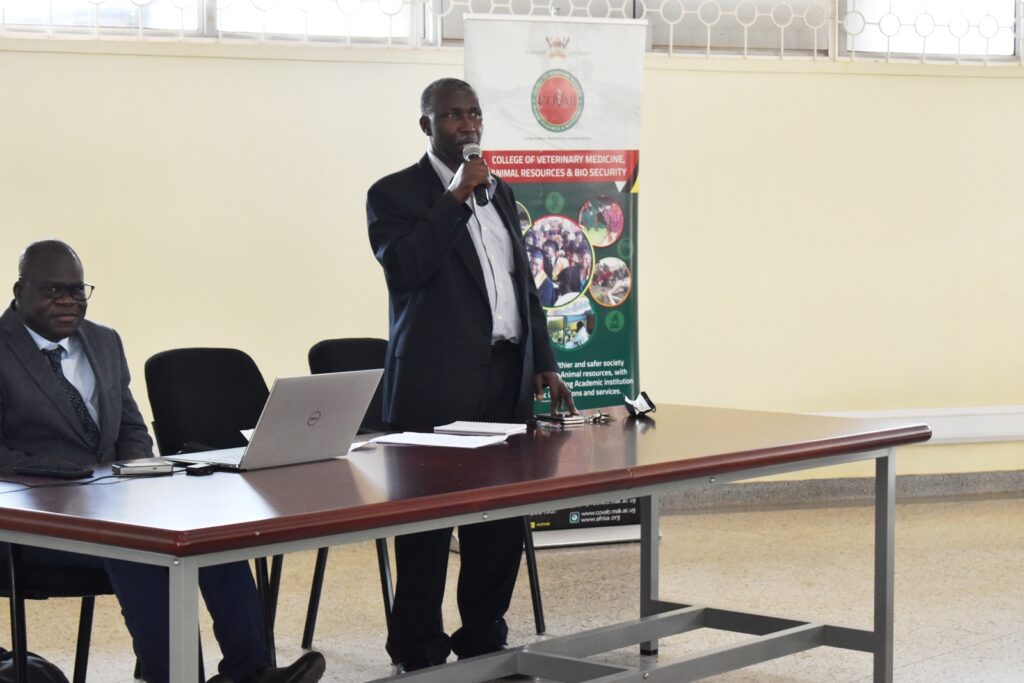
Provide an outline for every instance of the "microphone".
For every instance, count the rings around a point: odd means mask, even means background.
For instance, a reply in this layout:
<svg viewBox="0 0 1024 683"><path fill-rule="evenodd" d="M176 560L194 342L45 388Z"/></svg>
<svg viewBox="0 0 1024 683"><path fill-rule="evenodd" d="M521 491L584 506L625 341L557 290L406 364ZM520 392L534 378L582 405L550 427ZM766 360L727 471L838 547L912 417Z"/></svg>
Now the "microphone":
<svg viewBox="0 0 1024 683"><path fill-rule="evenodd" d="M482 154L482 150L479 144L470 143L464 146L462 154L465 161L481 158ZM489 202L489 198L487 192L487 185L479 185L474 188L475 201L478 206L486 206Z"/></svg>

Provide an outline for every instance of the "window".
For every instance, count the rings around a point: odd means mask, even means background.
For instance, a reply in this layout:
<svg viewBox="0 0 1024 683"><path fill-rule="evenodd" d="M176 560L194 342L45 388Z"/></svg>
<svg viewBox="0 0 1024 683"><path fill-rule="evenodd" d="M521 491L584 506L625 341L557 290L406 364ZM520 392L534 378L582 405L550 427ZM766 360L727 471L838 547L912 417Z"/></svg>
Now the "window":
<svg viewBox="0 0 1024 683"><path fill-rule="evenodd" d="M790 0L786 3L775 0L716 0L708 2L680 3L676 0L654 0L648 2L645 17L650 21L653 45L672 52L681 51L750 55L778 55L793 54L825 56L828 52L829 5L823 0Z"/></svg>
<svg viewBox="0 0 1024 683"><path fill-rule="evenodd" d="M124 31L152 29L195 32L198 27L198 14L195 10L195 0L181 2L145 0L33 0L1 0L3 22L6 28L78 32L88 31L97 32L103 29L120 29Z"/></svg>
<svg viewBox="0 0 1024 683"><path fill-rule="evenodd" d="M1021 53L1023 0L0 0L0 32L4 37L59 34L148 38L211 39L227 42L251 40L343 44L459 45L463 38L463 16L467 13L483 13L605 18L640 18L648 20L648 50L676 55L835 59L947 61L993 64L1024 61Z"/></svg>
<svg viewBox="0 0 1024 683"><path fill-rule="evenodd" d="M1019 0L851 0L847 0L845 13L840 22L845 31L844 52L850 54L861 52L919 57L982 58L1014 56L1016 39L1015 26L1018 20Z"/></svg>
<svg viewBox="0 0 1024 683"><path fill-rule="evenodd" d="M411 7L403 0L0 0L0 21L7 36L45 32L54 33L105 35L122 35L135 33L142 38L174 34L184 37L202 37L251 39L255 37L291 40L327 39L335 42L365 39L409 42Z"/></svg>
<svg viewBox="0 0 1024 683"><path fill-rule="evenodd" d="M286 36L300 36L304 38L382 38L408 40L410 36L410 13L408 5L402 0L292 0L286 2L279 0L235 0L228 2L221 0L218 4L216 23L219 34L252 34Z"/></svg>
<svg viewBox="0 0 1024 683"><path fill-rule="evenodd" d="M826 56L828 52L829 2L825 0L654 0L637 1L595 0L570 5L563 0L552 0L543 7L530 0L512 0L509 6L512 14L556 14L562 16L605 18L640 18L648 20L648 44L650 50L673 53L757 55L801 54ZM462 13L478 10L476 1L465 7L457 7L452 0L435 1L428 5L431 14L441 17L444 41L462 41Z"/></svg>

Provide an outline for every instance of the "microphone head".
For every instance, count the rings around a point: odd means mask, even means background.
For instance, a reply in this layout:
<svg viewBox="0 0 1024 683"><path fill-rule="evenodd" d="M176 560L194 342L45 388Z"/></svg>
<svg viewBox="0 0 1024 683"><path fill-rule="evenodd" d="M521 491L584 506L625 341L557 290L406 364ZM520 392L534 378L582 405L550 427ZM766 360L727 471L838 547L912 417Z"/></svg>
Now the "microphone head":
<svg viewBox="0 0 1024 683"><path fill-rule="evenodd" d="M482 149L479 144L469 143L464 146L462 152L463 159L466 161L476 158L482 157Z"/></svg>

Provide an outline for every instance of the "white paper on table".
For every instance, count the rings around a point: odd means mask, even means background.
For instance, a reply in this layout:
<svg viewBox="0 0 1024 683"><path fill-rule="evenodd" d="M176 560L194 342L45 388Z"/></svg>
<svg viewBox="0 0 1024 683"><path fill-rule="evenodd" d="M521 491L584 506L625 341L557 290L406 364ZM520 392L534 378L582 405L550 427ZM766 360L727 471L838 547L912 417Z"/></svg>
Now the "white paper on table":
<svg viewBox="0 0 1024 683"><path fill-rule="evenodd" d="M506 442L505 435L487 436L456 435L437 433L407 432L389 434L373 439L375 443L409 445L417 445L437 447L468 448L476 448Z"/></svg>

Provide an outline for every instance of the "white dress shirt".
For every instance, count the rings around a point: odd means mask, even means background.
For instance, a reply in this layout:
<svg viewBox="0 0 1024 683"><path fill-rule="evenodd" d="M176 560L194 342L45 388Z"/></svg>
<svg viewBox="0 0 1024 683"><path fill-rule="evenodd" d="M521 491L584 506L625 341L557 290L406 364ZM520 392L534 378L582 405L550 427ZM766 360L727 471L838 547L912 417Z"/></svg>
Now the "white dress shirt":
<svg viewBox="0 0 1024 683"><path fill-rule="evenodd" d="M470 235L480 261L492 315L492 343L504 340L518 342L522 337L522 333L514 279L513 241L493 202L481 207L476 204L472 194L465 204L474 212L468 223ZM442 184L449 190L454 179L454 173L428 149L428 156ZM493 199L496 186L493 182L488 188L488 195Z"/></svg>

